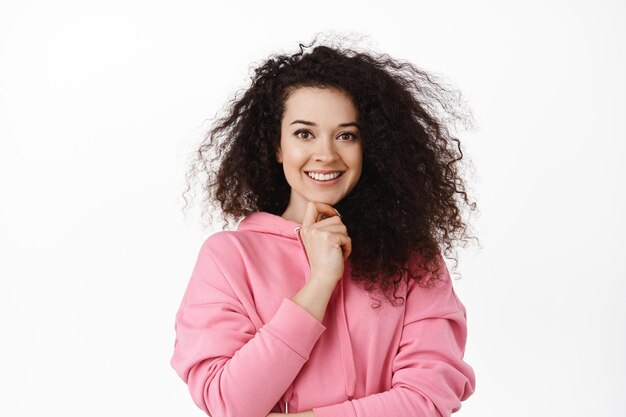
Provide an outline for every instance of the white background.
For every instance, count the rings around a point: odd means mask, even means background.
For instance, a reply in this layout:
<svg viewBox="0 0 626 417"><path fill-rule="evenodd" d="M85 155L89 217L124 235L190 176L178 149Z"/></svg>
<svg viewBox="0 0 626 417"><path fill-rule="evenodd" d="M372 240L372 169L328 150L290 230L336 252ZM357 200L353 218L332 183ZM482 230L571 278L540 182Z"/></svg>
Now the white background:
<svg viewBox="0 0 626 417"><path fill-rule="evenodd" d="M481 212L474 225L483 247L463 250L455 288L467 308L469 333L466 358L476 371L477 389L456 416L626 416L623 405L626 341L624 249L625 221L626 3L620 1L412 2L383 1L246 2L64 1L21 1L0 2L0 416L202 416L169 363L174 341L173 319L202 242L211 232L196 218L183 215L184 174L192 148L208 127L207 121L249 80L249 68L274 51L296 51L298 42L308 43L316 32L361 33L372 49L414 62L459 88L474 112L475 129L462 135L464 149L476 169L470 182Z"/></svg>

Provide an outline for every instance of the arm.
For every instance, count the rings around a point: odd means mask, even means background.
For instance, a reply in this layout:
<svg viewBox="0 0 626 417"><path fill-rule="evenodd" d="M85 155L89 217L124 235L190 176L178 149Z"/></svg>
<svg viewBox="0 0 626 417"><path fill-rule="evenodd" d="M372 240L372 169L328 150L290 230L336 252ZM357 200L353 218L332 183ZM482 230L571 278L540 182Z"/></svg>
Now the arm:
<svg viewBox="0 0 626 417"><path fill-rule="evenodd" d="M188 385L193 400L200 408L213 417L232 416L265 417L276 404L306 362L312 349L325 327L297 304L285 298L271 320L257 330L231 285L215 260L210 245L205 244L201 250L175 321L176 339L171 365Z"/></svg>
<svg viewBox="0 0 626 417"><path fill-rule="evenodd" d="M313 408L315 417L410 417L448 417L461 408L461 401L466 399L473 393L475 386L475 376L472 368L463 359L467 333L465 308L455 294L447 269L444 264L445 272L441 278L447 282L438 282L436 288L426 289L414 284L408 289L404 326L399 348L393 364L392 388L388 391L337 404Z"/></svg>

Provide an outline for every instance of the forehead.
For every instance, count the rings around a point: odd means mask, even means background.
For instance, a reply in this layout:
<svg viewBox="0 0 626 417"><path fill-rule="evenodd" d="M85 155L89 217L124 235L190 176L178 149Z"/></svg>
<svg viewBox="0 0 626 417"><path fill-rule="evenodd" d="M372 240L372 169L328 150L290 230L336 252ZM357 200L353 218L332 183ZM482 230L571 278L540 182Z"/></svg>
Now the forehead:
<svg viewBox="0 0 626 417"><path fill-rule="evenodd" d="M301 87L294 90L288 97L285 102L285 106L284 119L296 118L323 119L317 121L330 120L337 120L341 119L342 122L354 121L356 119L357 111L350 96L346 93L342 91L328 88L310 87Z"/></svg>

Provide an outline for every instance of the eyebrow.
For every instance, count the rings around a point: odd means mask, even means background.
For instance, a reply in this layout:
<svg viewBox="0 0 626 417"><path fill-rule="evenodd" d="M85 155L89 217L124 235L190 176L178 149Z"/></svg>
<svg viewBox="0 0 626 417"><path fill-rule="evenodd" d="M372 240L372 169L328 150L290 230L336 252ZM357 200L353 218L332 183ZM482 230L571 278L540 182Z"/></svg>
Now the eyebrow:
<svg viewBox="0 0 626 417"><path fill-rule="evenodd" d="M304 120L299 119L294 121L289 125L292 125L298 123L307 125L312 126L317 126L317 124L313 122ZM353 126L360 129L360 127L357 122L349 122L347 123L342 123L337 126L340 127L344 127Z"/></svg>

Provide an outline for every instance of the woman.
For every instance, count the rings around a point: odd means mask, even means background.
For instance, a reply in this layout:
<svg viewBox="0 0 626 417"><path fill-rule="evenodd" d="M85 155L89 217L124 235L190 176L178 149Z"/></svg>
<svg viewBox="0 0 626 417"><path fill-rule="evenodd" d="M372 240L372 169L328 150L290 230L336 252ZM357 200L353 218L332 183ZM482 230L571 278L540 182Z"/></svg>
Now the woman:
<svg viewBox="0 0 626 417"><path fill-rule="evenodd" d="M439 246L450 250L454 241L466 238L466 226L460 217L460 203L469 203L456 165L462 156L442 117L459 115L449 105L451 96L425 73L408 63L338 47L318 46L306 54L301 44L298 54L273 56L256 69L251 85L213 129L200 148L193 169L207 175L204 190L212 193L206 201L219 201L222 213L240 221L236 230L217 231L204 242L175 320L176 340L171 364L189 387L194 402L212 417L265 417L280 413L320 417L343 416L450 416L475 390L474 370L463 359L466 340L466 310L456 295Z"/></svg>

